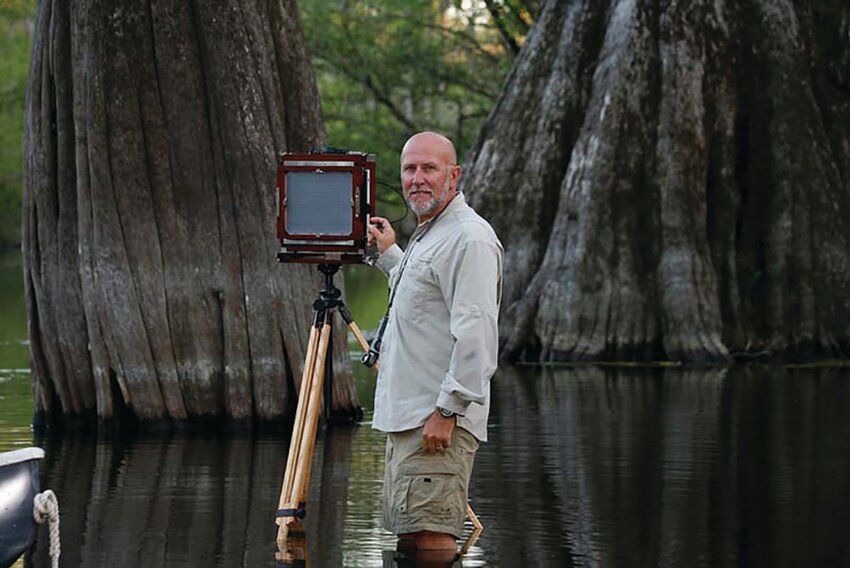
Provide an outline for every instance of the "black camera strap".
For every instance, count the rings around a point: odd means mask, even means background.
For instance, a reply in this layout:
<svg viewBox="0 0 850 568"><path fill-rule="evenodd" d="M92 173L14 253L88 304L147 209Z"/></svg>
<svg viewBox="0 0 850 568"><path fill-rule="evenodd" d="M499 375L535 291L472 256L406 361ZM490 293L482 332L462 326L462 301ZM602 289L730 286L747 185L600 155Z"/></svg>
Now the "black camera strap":
<svg viewBox="0 0 850 568"><path fill-rule="evenodd" d="M416 245L420 242L436 223L445 209L428 223L418 236L414 231L414 237L409 244L400 263L398 275L391 291L385 315L381 320L378 329L374 338L370 343L369 351L361 356L361 362L368 367L373 367L377 361L379 356L382 340L389 318L390 313L394 300L397 291L405 269L412 255L412 252Z"/></svg>

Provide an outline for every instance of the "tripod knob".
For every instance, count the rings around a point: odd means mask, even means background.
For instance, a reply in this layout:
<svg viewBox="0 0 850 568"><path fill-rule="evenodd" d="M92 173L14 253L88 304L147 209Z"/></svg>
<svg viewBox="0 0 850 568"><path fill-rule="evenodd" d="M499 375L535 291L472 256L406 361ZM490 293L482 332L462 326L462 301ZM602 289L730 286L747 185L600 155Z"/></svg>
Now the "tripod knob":
<svg viewBox="0 0 850 568"><path fill-rule="evenodd" d="M361 356L361 363L370 368L374 367L377 362L379 357L379 353L372 348Z"/></svg>

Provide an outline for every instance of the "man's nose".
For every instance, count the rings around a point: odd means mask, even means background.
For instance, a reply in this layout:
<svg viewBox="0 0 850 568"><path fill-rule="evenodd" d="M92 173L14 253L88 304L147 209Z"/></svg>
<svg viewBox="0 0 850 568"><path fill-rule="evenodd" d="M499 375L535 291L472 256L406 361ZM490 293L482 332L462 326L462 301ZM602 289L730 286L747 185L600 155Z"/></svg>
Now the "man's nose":
<svg viewBox="0 0 850 568"><path fill-rule="evenodd" d="M414 173L413 180L412 180L414 184L421 185L424 181L424 176L421 168L416 168L415 172Z"/></svg>

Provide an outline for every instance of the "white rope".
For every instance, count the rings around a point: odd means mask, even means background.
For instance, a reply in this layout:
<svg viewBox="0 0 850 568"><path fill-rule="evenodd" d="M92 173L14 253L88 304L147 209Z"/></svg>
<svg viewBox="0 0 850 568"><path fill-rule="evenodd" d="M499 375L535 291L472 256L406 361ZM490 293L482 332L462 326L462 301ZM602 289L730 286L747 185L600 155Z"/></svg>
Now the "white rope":
<svg viewBox="0 0 850 568"><path fill-rule="evenodd" d="M59 557L61 552L59 530L59 510L58 501L54 493L49 489L36 495L34 499L34 517L37 523L42 524L47 520L49 524L50 543L49 552L52 568L58 568L59 564Z"/></svg>

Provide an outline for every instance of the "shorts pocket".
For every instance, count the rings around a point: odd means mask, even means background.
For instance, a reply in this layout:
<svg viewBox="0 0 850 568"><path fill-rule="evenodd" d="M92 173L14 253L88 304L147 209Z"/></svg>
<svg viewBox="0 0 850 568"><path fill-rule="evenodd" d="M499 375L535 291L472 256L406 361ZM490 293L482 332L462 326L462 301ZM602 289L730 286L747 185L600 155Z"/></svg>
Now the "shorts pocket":
<svg viewBox="0 0 850 568"><path fill-rule="evenodd" d="M465 490L461 477L455 474L441 473L419 473L406 476L407 493L406 506L407 514L418 523L439 524L462 524L463 520Z"/></svg>
<svg viewBox="0 0 850 568"><path fill-rule="evenodd" d="M396 483L393 489L392 502L394 510L402 514L407 512L408 506L407 504L410 484L411 480L407 477L403 477L400 481Z"/></svg>

